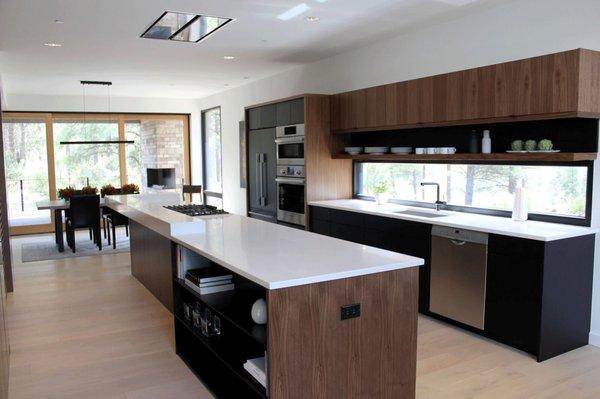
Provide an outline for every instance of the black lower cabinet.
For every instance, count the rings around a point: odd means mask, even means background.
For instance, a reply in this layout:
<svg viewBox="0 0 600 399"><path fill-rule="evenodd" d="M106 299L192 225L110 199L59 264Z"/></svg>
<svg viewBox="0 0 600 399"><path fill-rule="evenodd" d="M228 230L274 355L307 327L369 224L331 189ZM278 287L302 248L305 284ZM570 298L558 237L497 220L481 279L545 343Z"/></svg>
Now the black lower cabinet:
<svg viewBox="0 0 600 399"><path fill-rule="evenodd" d="M487 274L485 334L491 338L535 355L540 362L582 346L588 343L591 318L591 300L595 235L590 235L546 242L491 235L489 243L488 269Z"/></svg>
<svg viewBox="0 0 600 399"><path fill-rule="evenodd" d="M541 307L543 264L543 252L544 242L530 241L528 246L517 245L524 240L492 235L489 238L485 313L485 333L491 338L511 346L536 355L538 348Z"/></svg>
<svg viewBox="0 0 600 399"><path fill-rule="evenodd" d="M341 239L422 258L425 260L425 265L420 268L419 289L419 311L423 313L427 312L429 308L429 267L431 235L431 225L347 211L335 210L327 208L311 206L309 211L310 231L321 234Z"/></svg>
<svg viewBox="0 0 600 399"><path fill-rule="evenodd" d="M310 229L314 232L388 250L423 258L426 264L420 268L419 293L419 312L467 329L536 356L538 361L543 361L587 344L589 339L595 234L547 242L490 234L488 244L485 314L485 323L483 331L429 312L431 235L431 225L365 214L311 206L309 211Z"/></svg>

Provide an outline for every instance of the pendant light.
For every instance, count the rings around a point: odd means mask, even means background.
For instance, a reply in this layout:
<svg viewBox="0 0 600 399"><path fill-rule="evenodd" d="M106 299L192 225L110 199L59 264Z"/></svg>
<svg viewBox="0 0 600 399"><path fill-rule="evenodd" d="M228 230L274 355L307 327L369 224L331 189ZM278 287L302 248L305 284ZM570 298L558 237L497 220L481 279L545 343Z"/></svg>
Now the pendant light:
<svg viewBox="0 0 600 399"><path fill-rule="evenodd" d="M87 126L86 117L86 93L85 89L87 85L92 85L107 86L108 110L110 114L110 86L112 86L112 82L108 81L87 81L83 80L79 82L81 83L83 90L83 119L84 127ZM61 141L60 144L63 145L96 144L132 144L135 142L132 140L106 140L102 141Z"/></svg>

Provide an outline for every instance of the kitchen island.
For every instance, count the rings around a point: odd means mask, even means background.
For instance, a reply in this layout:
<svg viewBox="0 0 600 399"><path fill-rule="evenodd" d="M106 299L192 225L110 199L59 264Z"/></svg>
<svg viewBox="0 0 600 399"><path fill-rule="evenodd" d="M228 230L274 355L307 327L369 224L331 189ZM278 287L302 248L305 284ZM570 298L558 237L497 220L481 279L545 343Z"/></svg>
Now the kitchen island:
<svg viewBox="0 0 600 399"><path fill-rule="evenodd" d="M180 202L172 195L151 194L135 196L112 196L107 199L108 206L130 218L132 273L173 312L177 353L218 397L324 398L340 397L415 398L418 287L418 267L425 263L422 259L231 214L199 217L191 217L163 208ZM186 270L218 265L233 275L236 290L200 296L182 280ZM205 338L184 319L183 305L194 301L206 306L222 319L222 332L218 337ZM244 370L243 363L248 359L265 355L267 362L267 384L264 388ZM250 316L250 309L255 300L261 298L267 300L267 325L254 324Z"/></svg>

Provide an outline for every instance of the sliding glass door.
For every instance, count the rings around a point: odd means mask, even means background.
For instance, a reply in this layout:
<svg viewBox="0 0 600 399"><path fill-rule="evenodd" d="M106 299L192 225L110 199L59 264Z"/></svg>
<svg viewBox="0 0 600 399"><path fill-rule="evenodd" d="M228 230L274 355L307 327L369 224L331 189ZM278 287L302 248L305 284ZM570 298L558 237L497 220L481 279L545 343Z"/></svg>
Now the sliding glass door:
<svg viewBox="0 0 600 399"><path fill-rule="evenodd" d="M70 186L78 188L88 185L99 188L107 184L111 184L116 187L120 187L120 172L119 145L109 144L87 143L97 141L119 140L117 120L62 120L56 117L53 124L54 136L54 150L56 178L56 183L59 188Z"/></svg>
<svg viewBox="0 0 600 399"><path fill-rule="evenodd" d="M142 169L141 142L142 138L141 133L141 121L127 120L124 125L125 140L129 141L133 141L133 143L125 145L125 171L126 169L125 178L126 182L135 184L141 187L143 186Z"/></svg>
<svg viewBox="0 0 600 399"><path fill-rule="evenodd" d="M37 211L36 201L57 199L57 190L69 186L80 189L88 184L100 190L102 186L110 184L117 188L127 183L132 183L143 189L149 185L147 177L150 170L160 169L173 171L173 188L180 187L182 181L190 183L189 136L189 115L127 114L96 114L32 113L4 112L3 117L5 164L7 183L9 222L12 235L53 231L53 223L50 211Z"/></svg>
<svg viewBox="0 0 600 399"><path fill-rule="evenodd" d="M44 115L22 115L24 116L12 117L3 117L3 138L9 225L17 227L30 226L36 226L43 229L51 226L51 216L49 211L38 211L36 205L37 201L49 198L50 192L48 165L48 155L46 125L46 119Z"/></svg>

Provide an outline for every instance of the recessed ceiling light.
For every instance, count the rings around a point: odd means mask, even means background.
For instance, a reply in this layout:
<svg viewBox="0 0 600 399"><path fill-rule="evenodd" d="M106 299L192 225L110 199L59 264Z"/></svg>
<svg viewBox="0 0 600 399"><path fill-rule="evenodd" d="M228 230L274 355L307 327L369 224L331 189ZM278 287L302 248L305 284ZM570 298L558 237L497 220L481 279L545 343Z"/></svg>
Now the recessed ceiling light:
<svg viewBox="0 0 600 399"><path fill-rule="evenodd" d="M219 17L177 12L165 11L161 16L150 25L141 35L142 38L157 39L188 42L199 42L233 20L231 18Z"/></svg>
<svg viewBox="0 0 600 399"><path fill-rule="evenodd" d="M310 9L310 7L305 3L301 3L294 7L277 16L278 19L286 21L291 19L302 14Z"/></svg>
<svg viewBox="0 0 600 399"><path fill-rule="evenodd" d="M235 56L224 56L223 59L227 60L231 60L235 59Z"/></svg>
<svg viewBox="0 0 600 399"><path fill-rule="evenodd" d="M48 42L43 44L45 45L43 46L52 47L62 47L62 44L53 42Z"/></svg>
<svg viewBox="0 0 600 399"><path fill-rule="evenodd" d="M320 18L316 16L310 16L306 17L306 19L308 22L316 22L320 20Z"/></svg>
<svg viewBox="0 0 600 399"><path fill-rule="evenodd" d="M54 23L59 24L64 24L64 21L59 19L55 19L54 22Z"/></svg>

